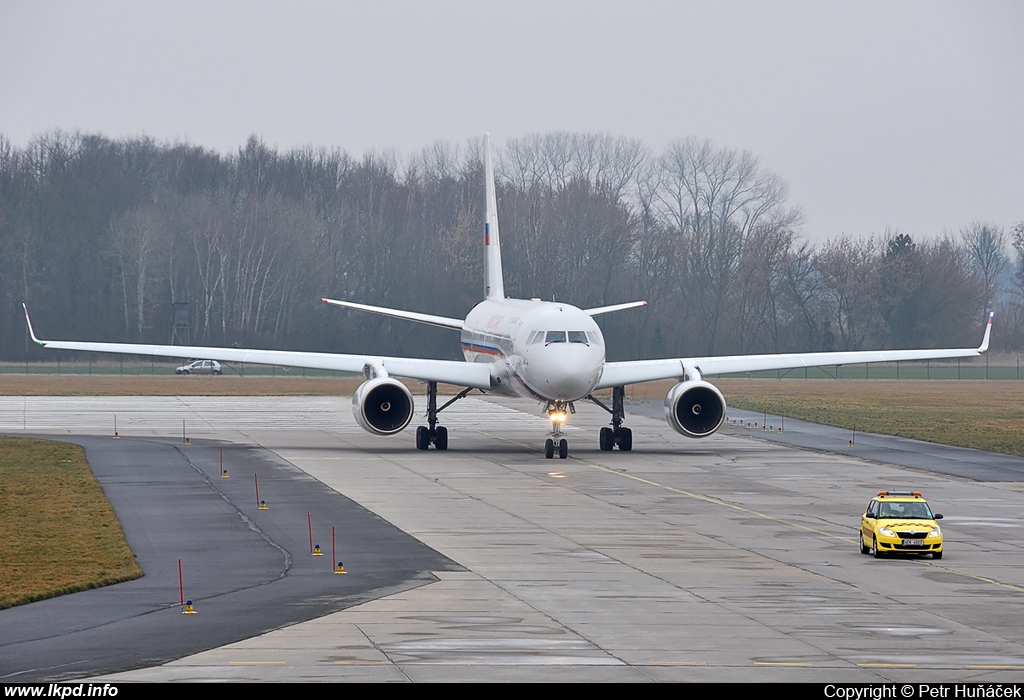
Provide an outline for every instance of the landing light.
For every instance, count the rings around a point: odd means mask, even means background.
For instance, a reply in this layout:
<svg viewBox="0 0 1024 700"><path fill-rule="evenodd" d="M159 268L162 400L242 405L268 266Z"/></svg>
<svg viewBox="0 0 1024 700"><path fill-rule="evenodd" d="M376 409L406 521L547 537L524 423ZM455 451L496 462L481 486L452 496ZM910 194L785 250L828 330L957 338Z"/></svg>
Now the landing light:
<svg viewBox="0 0 1024 700"><path fill-rule="evenodd" d="M564 411L553 411L549 413L549 419L553 422L561 423L565 422L567 416Z"/></svg>

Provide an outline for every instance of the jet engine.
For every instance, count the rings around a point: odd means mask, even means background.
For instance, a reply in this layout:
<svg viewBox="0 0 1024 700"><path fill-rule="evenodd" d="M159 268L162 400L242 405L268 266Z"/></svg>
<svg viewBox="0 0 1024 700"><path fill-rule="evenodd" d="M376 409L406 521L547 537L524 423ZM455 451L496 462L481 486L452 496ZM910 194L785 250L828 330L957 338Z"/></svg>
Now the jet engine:
<svg viewBox="0 0 1024 700"><path fill-rule="evenodd" d="M411 421L414 411L413 397L407 387L399 381L386 377L379 377L363 382L354 394L352 399L354 416L360 427L369 432L379 435L393 435L405 429Z"/></svg>
<svg viewBox="0 0 1024 700"><path fill-rule="evenodd" d="M665 401L665 415L670 426L679 433L691 438L701 438L709 436L717 431L724 422L726 414L726 403L722 394L715 386L703 381L685 381L674 386L669 392Z"/></svg>

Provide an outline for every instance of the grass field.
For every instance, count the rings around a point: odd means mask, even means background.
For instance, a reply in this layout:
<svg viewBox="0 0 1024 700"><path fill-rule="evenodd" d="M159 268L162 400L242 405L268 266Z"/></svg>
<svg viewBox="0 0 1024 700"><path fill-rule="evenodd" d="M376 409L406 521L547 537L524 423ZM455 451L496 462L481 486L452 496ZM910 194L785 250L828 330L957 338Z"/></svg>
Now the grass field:
<svg viewBox="0 0 1024 700"><path fill-rule="evenodd" d="M721 390L729 406L761 412L767 411L770 423L778 425L782 416L868 432L900 436L944 444L975 448L1024 457L1024 381L917 381L809 379L716 379L710 381ZM663 400L673 382L657 382L629 387L629 395L640 399Z"/></svg>
<svg viewBox="0 0 1024 700"><path fill-rule="evenodd" d="M83 448L69 443L23 438L0 437L0 572L0 609L41 599L137 578L143 574L126 541L118 520L86 461Z"/></svg>
<svg viewBox="0 0 1024 700"><path fill-rule="evenodd" d="M1013 381L969 381L949 382L862 380L743 380L729 379L714 382L725 395L729 406L758 411L767 411L770 417L785 416L862 431L901 436L938 443L976 448L1024 457L1024 383Z"/></svg>

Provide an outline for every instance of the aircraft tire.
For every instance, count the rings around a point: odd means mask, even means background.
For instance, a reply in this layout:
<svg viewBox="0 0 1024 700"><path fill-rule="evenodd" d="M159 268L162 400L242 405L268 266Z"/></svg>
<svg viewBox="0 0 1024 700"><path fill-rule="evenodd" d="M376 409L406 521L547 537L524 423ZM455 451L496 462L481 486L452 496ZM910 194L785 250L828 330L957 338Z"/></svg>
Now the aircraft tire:
<svg viewBox="0 0 1024 700"><path fill-rule="evenodd" d="M428 430L426 426L419 426L416 430L416 448L419 450L427 450L429 445Z"/></svg>
<svg viewBox="0 0 1024 700"><path fill-rule="evenodd" d="M549 438L545 442L545 459L552 459L554 455L554 445L553 440Z"/></svg>
<svg viewBox="0 0 1024 700"><path fill-rule="evenodd" d="M607 427L600 428L599 441L600 450L605 451L611 451L614 445L612 428Z"/></svg>
<svg viewBox="0 0 1024 700"><path fill-rule="evenodd" d="M632 447L632 432L630 428L621 428L620 442L619 445L621 451L631 451Z"/></svg>
<svg viewBox="0 0 1024 700"><path fill-rule="evenodd" d="M442 426L437 426L434 443L437 450L443 451L448 449L448 432L446 428Z"/></svg>
<svg viewBox="0 0 1024 700"><path fill-rule="evenodd" d="M566 439L561 439L558 445L559 459L566 459L568 455L568 444Z"/></svg>

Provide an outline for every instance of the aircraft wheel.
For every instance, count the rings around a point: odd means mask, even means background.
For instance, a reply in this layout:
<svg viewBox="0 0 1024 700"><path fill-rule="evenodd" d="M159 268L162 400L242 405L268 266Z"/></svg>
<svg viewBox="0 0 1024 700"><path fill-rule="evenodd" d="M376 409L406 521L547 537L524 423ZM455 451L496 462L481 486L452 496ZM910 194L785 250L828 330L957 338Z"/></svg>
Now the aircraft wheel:
<svg viewBox="0 0 1024 700"><path fill-rule="evenodd" d="M600 450L605 451L611 451L614 445L612 428L607 427L600 428L599 441Z"/></svg>
<svg viewBox="0 0 1024 700"><path fill-rule="evenodd" d="M561 439L558 445L559 459L566 459L568 455L568 444L566 439Z"/></svg>
<svg viewBox="0 0 1024 700"><path fill-rule="evenodd" d="M427 450L429 445L429 437L428 428L425 426L419 426L416 430L416 448L419 450Z"/></svg>
<svg viewBox="0 0 1024 700"><path fill-rule="evenodd" d="M448 432L446 428L442 426L437 426L436 430L434 443L437 450L443 451L448 449Z"/></svg>
<svg viewBox="0 0 1024 700"><path fill-rule="evenodd" d="M620 440L619 445L621 451L631 451L632 447L632 433L630 428L621 428Z"/></svg>
<svg viewBox="0 0 1024 700"><path fill-rule="evenodd" d="M545 459L552 459L554 455L554 444L553 440L549 438L545 442Z"/></svg>

